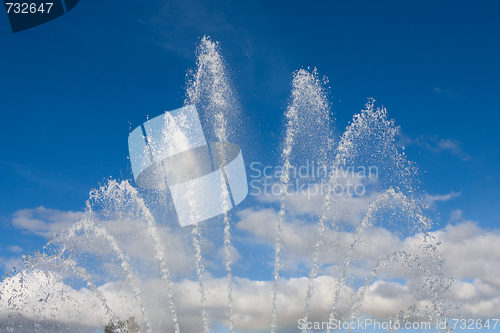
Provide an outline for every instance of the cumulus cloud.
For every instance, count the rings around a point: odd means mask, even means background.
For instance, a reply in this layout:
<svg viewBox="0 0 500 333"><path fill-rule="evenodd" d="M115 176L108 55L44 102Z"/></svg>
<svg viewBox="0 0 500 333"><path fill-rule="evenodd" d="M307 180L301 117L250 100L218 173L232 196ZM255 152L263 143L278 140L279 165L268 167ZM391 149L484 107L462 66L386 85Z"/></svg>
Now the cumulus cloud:
<svg viewBox="0 0 500 333"><path fill-rule="evenodd" d="M408 269L408 265L399 266L395 263L413 258L412 266L420 266L424 269L438 269L442 273L443 289L448 288L447 278L453 278L457 282L444 296L450 303L457 302L461 305L457 313L469 318L485 318L500 315L500 278L500 231L482 229L473 221L464 220L460 211L455 211L449 223L445 228L429 233L429 237L424 240L423 236L418 234L403 240L382 227L373 226L365 229L351 256L355 263L349 269L349 273L353 279L366 279L381 261L393 267L378 271L378 278L385 279L404 278L407 283L403 283L377 280L366 291L366 298L360 311L372 315L390 315L392 309L401 308L401 304L410 304L412 300L415 306L424 307L429 304L415 301L415 290L408 290L408 282L422 283L415 273ZM314 228L300 220L288 217L283 226L282 241L285 249L283 253L284 269L296 269L301 263L309 266L312 255L312 244L317 242L318 236ZM237 227L249 232L262 242L272 246L276 229L277 212L270 208L257 209L253 208L240 211L241 220ZM323 269L323 273L331 273L335 276L339 276L340 272L339 266L353 242L353 233L336 231L332 229L326 229L321 238L323 244L335 244L335 253L329 252L327 246L320 258L321 262L330 269ZM373 292L381 284L392 286L395 293L393 299ZM448 200L459 195L453 192L446 195L430 196L430 200ZM396 260L396 256L383 258L393 251L404 254L406 259ZM435 256L426 256L426 244L436 248Z"/></svg>
<svg viewBox="0 0 500 333"><path fill-rule="evenodd" d="M320 256L322 263L329 266L338 266L346 255L354 241L355 233L342 231L333 227L327 227L319 236L316 224L306 223L299 219L289 216L289 221L285 222L282 227L281 239L283 246L283 270L294 270L301 264L309 265L314 251L314 246L320 238L323 246ZM382 254L386 254L396 250L401 244L399 238L383 228L377 227L367 227L360 237L360 241L355 248L352 254L354 260L363 259L373 266ZM274 245L278 219L278 213L273 209L255 210L251 208L240 212L241 221L237 224L237 228L244 230L252 234L254 241L260 244L265 244L271 247ZM356 273L365 276L369 272L362 270Z"/></svg>
<svg viewBox="0 0 500 333"><path fill-rule="evenodd" d="M445 275L453 276L459 280L445 296L448 301L463 303L459 314L475 317L499 316L498 303L500 295L500 287L495 279L498 274L500 251L497 247L499 235L482 229L470 222L465 221L457 225L450 225L433 233L437 241L441 242L439 253L447 260L442 269ZM5 280L1 285L3 308L1 315L5 319L11 311L21 314L23 320L37 322L50 318L60 326L103 327L110 318L100 300L87 288L73 288L64 283L64 279L52 271L35 271L23 277L24 288L17 284L15 277ZM341 286L339 316L348 318L357 304L359 314L380 318L397 315L400 310L405 310L414 306L423 308L431 302L417 291L425 276L400 268L406 265L394 260L389 260L381 268L377 277L367 284ZM244 331L267 331L271 320L272 290L272 281L257 281L235 276L233 280L233 312L235 328ZM305 277L280 279L278 299L278 326L285 332L296 330L297 321L303 317L305 300L309 279ZM186 331L198 331L202 329L199 283L194 278L174 281L172 288L181 328ZM156 329L172 329L172 322L164 280L157 278L135 280L140 288L146 316ZM98 289L114 313L124 320L134 315L145 329L145 317L130 286L124 281L103 283ZM225 278L213 278L207 273L205 280L207 307L212 328L218 323L228 325L227 283ZM310 320L328 320L333 302L333 291L339 281L329 274L322 274L314 280L315 292L312 299ZM373 268L390 249L379 246L390 242L386 239L391 234L381 228L373 228L359 244L358 260L370 261ZM369 278L372 268L363 272L361 268L353 266L348 270L362 279ZM409 252L418 239L414 238L398 244L399 248ZM405 276L411 283L393 280L396 276ZM473 264L480 260L481 271ZM295 226L295 232L304 232L299 226ZM408 273L399 275L397 267ZM285 242L293 242L293 237ZM341 238L350 236L346 233Z"/></svg>
<svg viewBox="0 0 500 333"><path fill-rule="evenodd" d="M71 325L83 327L101 327L108 323L113 315L123 319L135 316L145 331L147 326L146 319L154 331L166 331L174 327L163 280L156 279L140 282L141 294L134 294L130 287L120 282L108 283L98 288L101 298L87 289L74 289L63 283L61 276L52 272L34 271L24 275L22 280L15 277L9 279L0 286L2 309L9 309L0 313L0 317L6 323L9 312L21 315L5 325L17 326L19 319L30 322L44 321L48 317L52 323L65 327ZM257 281L235 277L233 287L233 314L235 329L241 331L267 331L271 322L272 294L272 281ZM304 300L306 296L309 281L306 277L281 280L278 296L277 321L280 332L296 332L298 320L304 317ZM415 300L408 287L395 283L376 281L369 289L365 296L361 313L367 312L378 317L396 314L401 308L411 304ZM180 329L189 332L202 331L201 306L198 281L184 279L172 285ZM210 325L213 329L217 323L228 326L227 287L225 278L214 279L209 277L206 282L206 309L210 314ZM333 290L339 281L329 276L319 276L315 280L316 293L312 296L310 320L328 320L334 301ZM348 318L352 306L358 298L358 291L348 286L341 286L338 302L338 317ZM113 311L107 313L104 304ZM144 310L139 305L139 297ZM12 292L22 289L21 293Z"/></svg>
<svg viewBox="0 0 500 333"><path fill-rule="evenodd" d="M15 268L16 270L23 267L23 263L20 257L16 256L12 256L14 257L4 258L0 257L0 265L2 265L4 269L5 270L10 271L14 269Z"/></svg>
<svg viewBox="0 0 500 333"><path fill-rule="evenodd" d="M496 288L500 288L500 232L496 231L489 231L479 228L476 223L469 221L465 221L457 225L447 225L444 229L440 230L435 233L436 239L442 243L440 247L440 252L446 258L446 262L443 268L445 273L451 276L472 279L480 279Z"/></svg>
<svg viewBox="0 0 500 333"><path fill-rule="evenodd" d="M384 195L377 193L364 196L339 198L337 206L355 206L339 217L329 215L323 233L318 233L319 210L302 205L300 197L287 199L287 212L282 228L282 274L278 285L277 322L280 332L296 332L298 319L303 319L307 289L314 285L309 321L328 321L338 288L337 318L350 318L355 312L362 316L386 318L404 313L413 317L416 310L424 314L426 307L442 304L461 304L456 313L468 318L498 317L500 313L500 231L480 228L475 222L464 219L460 211L454 212L447 227L425 234L417 232L401 235L386 222L405 206L401 200L386 199L373 211L373 202ZM57 332L57 327L84 332L104 326L112 317L104 304L121 320L136 316L145 332L148 320L153 331L173 330L173 323L168 295L170 286L182 332L203 331L200 285L196 275L197 265L191 228L149 227L143 220L121 213L106 216L85 215L80 221L54 239L53 244L79 250L53 257L34 260L32 266L0 283L0 321L10 325L37 323L51 332ZM229 250L235 273L255 251L266 249L270 254L260 268L273 265L278 213L275 200L261 200L258 205L239 211L237 224L232 229L233 241ZM202 263L206 269L203 279L210 327L229 326L228 289L225 268L225 254L222 228L202 228ZM269 330L272 310L273 279L251 279L236 274L233 278L232 305L235 330L255 332ZM42 223L22 223L39 217L36 211L15 215L28 230L49 230ZM85 281L72 268L75 263L83 264L97 287L97 292L92 292ZM308 278L315 246L321 240L318 275L313 281ZM161 270L156 241L163 246L164 262L170 273L172 284L167 285ZM458 195L452 192L444 195L429 195L426 201L448 200ZM366 214L374 218L363 229L356 228ZM313 207L323 200L319 195L309 198ZM391 216L376 213L390 207ZM65 219L52 217L46 221L63 221ZM48 216L68 216L61 212ZM456 282L450 286L449 278L454 278ZM7 320L13 312L19 315ZM12 252L20 250L13 245ZM347 256L350 264L345 266Z"/></svg>
<svg viewBox="0 0 500 333"><path fill-rule="evenodd" d="M79 327L98 326L103 325L104 309L99 303L98 299L92 296L90 290L84 288L77 290L62 282L61 277L53 272L36 270L28 274L19 274L3 281L0 286L0 305L0 320L4 329L11 327L15 331L23 328L16 323L19 317L28 321L41 321L43 326L51 326L50 322L56 326L74 325Z"/></svg>
<svg viewBox="0 0 500 333"><path fill-rule="evenodd" d="M462 304L459 311L464 317L479 318L499 317L500 311L500 230L487 230L479 227L475 222L463 219L460 211L456 211L452 217L453 224L449 224L444 228L435 232L436 240L441 242L440 253L446 260L443 266L443 274L453 277L459 281L451 289L451 297Z"/></svg>
<svg viewBox="0 0 500 333"><path fill-rule="evenodd" d="M23 264L21 258L18 256L12 256L8 258L4 258L0 257L0 266L3 266L4 270L10 271L15 268L16 269L22 268ZM16 245L12 245L7 247L7 250L16 254L19 254L23 252L22 248Z"/></svg>
<svg viewBox="0 0 500 333"><path fill-rule="evenodd" d="M314 181L309 178L297 180L286 193L285 203L287 215L296 216L310 215L311 216L321 216L323 213L323 207L326 193L330 190L332 195L331 204L331 208L325 217L329 221L333 223L338 222L346 222L352 226L356 226L365 215L368 209L370 203L377 199L380 193L368 189L379 182L374 170L366 171L361 171L353 169L349 170L340 170L337 174L336 183L336 187L332 188L326 178L321 182ZM258 184L264 187L259 189L257 199L260 203L267 204L269 203L274 204L278 202L281 194L281 186L277 183L269 183L269 186L263 186L265 180L261 180Z"/></svg>
<svg viewBox="0 0 500 333"><path fill-rule="evenodd" d="M46 238L72 225L82 217L84 212L62 211L55 209L48 209L42 206L34 209L24 209L16 211L13 215L12 223L16 227Z"/></svg>

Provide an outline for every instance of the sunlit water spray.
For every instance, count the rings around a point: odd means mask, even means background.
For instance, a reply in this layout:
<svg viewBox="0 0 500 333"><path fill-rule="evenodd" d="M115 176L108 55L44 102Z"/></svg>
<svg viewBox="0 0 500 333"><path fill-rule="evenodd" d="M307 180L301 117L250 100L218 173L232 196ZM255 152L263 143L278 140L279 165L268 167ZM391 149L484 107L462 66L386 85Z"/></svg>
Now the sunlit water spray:
<svg viewBox="0 0 500 333"><path fill-rule="evenodd" d="M165 290L167 294L171 311L175 333L179 333L180 331L179 325L177 319L176 306L174 300L173 300L171 275L165 260L166 252L157 231L158 226L149 209L145 204L142 198L139 197L136 189L131 186L128 182L117 183L112 181L107 188L101 188L102 193L109 198L113 198L110 192L117 188L119 189L117 193L128 193L130 196L130 201L134 202L137 205L139 214L143 221L147 222L147 230L153 241L155 253L155 258L159 263L161 271L162 277L165 283ZM123 202L124 198L120 198L119 202Z"/></svg>
<svg viewBox="0 0 500 333"><path fill-rule="evenodd" d="M70 237L79 231L84 232L89 234L93 234L97 237L103 238L111 247L116 256L120 259L121 266L126 276L126 280L131 287L133 291L147 327L147 332L151 333L152 329L151 324L144 307L140 289L136 283L134 274L123 252L115 238L107 232L105 228L95 226L91 216L89 219L83 219L78 222L75 229L69 232Z"/></svg>
<svg viewBox="0 0 500 333"><path fill-rule="evenodd" d="M197 51L197 68L189 77L185 105L195 104L205 116L204 118L209 138L213 138L218 142L230 142L229 125L233 125L233 131L237 124L239 113L239 107L237 103L235 94L232 90L226 66L220 53L218 44L203 36ZM226 180L222 179L221 183L224 187L221 193L223 205L225 266L227 273L227 284L229 319L229 328L231 333L234 331L232 300L231 242L230 223L228 212L231 203L225 193ZM201 251L199 247L199 238L201 236L197 226L194 230L196 251L201 261ZM208 319L204 317L204 328L208 333ZM226 165L225 154L222 158L222 165ZM204 299L203 288L200 284L200 291ZM220 177L226 178L224 171Z"/></svg>
<svg viewBox="0 0 500 333"><path fill-rule="evenodd" d="M419 206L415 205L414 200L408 200L403 193L402 193L391 188L378 196L376 200L370 203L368 211L358 227L355 230L353 240L349 247L341 266L341 275L334 289L332 311L330 312L329 321L331 321L338 317L338 304L341 288L346 283L347 271L352 260L351 256L356 246L360 241L361 234L370 226L371 226L375 219L375 213L383 207L395 201L400 201L402 204L401 209L407 214L417 218L418 222L422 222L421 229L428 229L428 220L423 216ZM380 263L378 263L371 275L367 280L367 286L370 282L376 275ZM363 289L359 297L361 303L362 301L365 290ZM358 304L354 308L353 313L357 313L359 306ZM328 328L327 333L331 332ZM395 206L399 208L401 206L397 205ZM386 262L382 261L382 265Z"/></svg>
<svg viewBox="0 0 500 333"><path fill-rule="evenodd" d="M292 84L292 94L290 104L285 112L286 120L286 129L281 157L283 162L283 171L280 178L281 186L281 194L279 198L279 209L275 243L275 257L273 291L273 299L271 331L276 332L276 326L278 285L281 261L282 242L281 238L282 228L286 215L286 194L290 185L290 170L294 157L304 157L318 160L322 164L326 164L326 157L330 143L330 134L329 128L330 122L329 107L325 92L322 87L322 83L319 79L316 70L311 73L302 69L294 73ZM304 153L311 145L315 145L314 155ZM312 291L308 290L308 300L312 295Z"/></svg>

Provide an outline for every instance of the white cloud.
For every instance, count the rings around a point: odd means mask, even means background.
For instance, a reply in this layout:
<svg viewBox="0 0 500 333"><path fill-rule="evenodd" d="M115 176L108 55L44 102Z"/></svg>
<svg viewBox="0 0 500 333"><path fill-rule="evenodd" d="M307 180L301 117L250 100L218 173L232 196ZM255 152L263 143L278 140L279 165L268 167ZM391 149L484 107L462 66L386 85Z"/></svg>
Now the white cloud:
<svg viewBox="0 0 500 333"><path fill-rule="evenodd" d="M431 151L435 152L448 151L452 154L460 157L464 161L470 160L471 156L463 152L459 142L455 140L451 139L442 139L438 140L435 138L431 138L429 142L425 144Z"/></svg>
<svg viewBox="0 0 500 333"><path fill-rule="evenodd" d="M463 99L463 97L461 95L457 94L451 90L442 89L438 87L434 87L433 91L438 94L443 94L450 98L457 99Z"/></svg>
<svg viewBox="0 0 500 333"><path fill-rule="evenodd" d="M341 175L336 180L340 190L332 194L330 202L331 208L325 218L331 223L341 222L356 226L362 218L366 215L370 202L375 201L380 193L374 191L368 192L365 188L377 182L377 179L366 177L359 177L354 174L349 173L346 175ZM328 183L311 183L305 185L301 190L288 190L285 201L287 216L299 216L306 215L318 217L322 215L326 192L329 188ZM279 192L274 193L270 190L266 191L262 190L261 194L257 196L257 200L262 203L277 203L279 200ZM355 195L354 190L358 184L357 188L360 195Z"/></svg>
<svg viewBox="0 0 500 333"><path fill-rule="evenodd" d="M14 246L9 246L8 245L7 250L11 252L19 253L23 251L22 248L16 245L12 245Z"/></svg>
<svg viewBox="0 0 500 333"><path fill-rule="evenodd" d="M40 271L36 270L29 274L18 275L7 279L0 284L0 290L2 297L0 300L0 322L6 322L9 318L9 314L17 314L26 319L43 321L48 320L66 324L73 324L95 326L103 325L104 309L99 303L97 298L93 297L88 289L75 290L62 282L60 277L55 273L48 271Z"/></svg>
<svg viewBox="0 0 500 333"><path fill-rule="evenodd" d="M457 225L447 225L444 229L435 233L437 240L443 242L440 246L440 252L446 258L446 262L443 268L447 275L464 278L477 278L494 286L500 288L500 234L498 231L494 232L489 232L480 228L474 223L467 221Z"/></svg>
<svg viewBox="0 0 500 333"><path fill-rule="evenodd" d="M310 320L328 320L333 301L334 290L343 272L342 264L349 253L352 263L346 270L347 283L340 288L339 315L348 317L359 306L359 314L382 318L398 315L402 309L411 315L414 308L425 314L425 306L431 306L434 292L448 304L463 304L457 313L469 318L499 317L500 313L500 232L482 229L474 222L465 220L460 211L455 211L449 225L432 233L425 240L421 234L401 236L391 229L389 224L375 223L365 228L355 244L354 221L344 217L353 214L359 220L370 205L371 197L345 197L338 205L355 206L340 219L330 216L321 238L323 244L319 259L321 264L311 303ZM53 241L78 250L73 252L75 262L96 261L88 268L107 304L122 320L135 315L145 328L144 317L134 292L127 281L133 281L139 287L144 309L154 331L172 330L172 320L165 282L162 278L151 232L144 221L119 214L117 219L99 219L93 216L93 224L82 221ZM109 319L100 300L82 282L80 287L69 287L70 277L73 273L52 260L27 274L22 287L15 282L19 275L1 282L0 318L6 318L13 311L20 314L26 323L39 322L46 317L66 327L102 327ZM296 332L298 319L303 317L312 256L318 237L317 226L318 210L303 204L300 199L293 198L286 201L289 208L283 226L282 277L279 281L277 319L281 332ZM165 250L165 262L172 276L172 291L182 332L202 331L200 284L196 276L196 266L191 229L160 226L153 228ZM236 263L233 271L255 251L266 248L270 255L260 268L273 265L274 246L277 222L277 209L255 206L238 212L240 220L232 230L231 260ZM212 329L218 323L228 326L228 294L224 263L225 257L222 228L202 229L203 239L202 261L207 269L204 276L207 306ZM242 331L267 331L271 322L272 290L272 275L266 281L252 280L236 275L233 279L233 313L235 328ZM22 210L16 217L27 230L39 232L51 229L44 224L28 222L45 213L51 223L65 225L67 213L43 209L39 211ZM129 277L125 278L124 263L117 254L118 249L131 268ZM457 195L451 194L429 196L430 200L447 200ZM445 293L448 277L455 277L456 283ZM400 201L388 199L387 204L396 211ZM437 252L429 251L426 245L437 244ZM312 207L321 197L310 197ZM376 272L376 277L365 286L367 279ZM25 304L13 310L9 304ZM113 249L110 245L114 238L118 247ZM243 238L245 250L239 249Z"/></svg>
<svg viewBox="0 0 500 333"><path fill-rule="evenodd" d="M45 318L64 324L79 324L83 326L102 327L111 319L100 300L87 289L73 289L62 282L61 276L52 272L35 271L23 276L23 288L19 278L13 277L0 285L0 289L2 293L0 319L5 320L9 313L19 313L24 321L41 321ZM143 301L145 310L143 314L138 305L136 296L125 283L109 283L99 287L106 303L118 317L124 319L135 316L143 328L147 327L143 319L148 318L153 331L166 331L172 328L172 320L163 280L149 280L141 282L141 292L140 296ZM271 319L272 293L272 281L256 281L235 277L233 285L233 317L236 330L265 331L269 329ZM308 278L283 279L280 283L278 309L278 324L281 329L296 329L297 321L303 317L305 296L307 291ZM181 331L192 332L203 330L202 324L199 285L197 281L185 279L173 284L173 289ZM206 296L207 310L210 315L210 325L213 329L216 322L228 325L227 287L225 278L215 279L208 277L206 281L207 294ZM336 280L327 276L320 276L315 281L317 293L313 297L312 301L313 318L328 318L333 301L331 290L336 284ZM340 304L352 304L351 298L355 297L356 291L349 287L342 287L340 295ZM348 310L341 310L340 314L347 316ZM12 292L22 289L22 293Z"/></svg>
<svg viewBox="0 0 500 333"><path fill-rule="evenodd" d="M439 253L447 260L442 269L445 274L459 279L445 296L450 302L464 302L459 314L471 317L500 316L497 305L500 298L500 285L484 278L498 276L498 262L500 255L498 234L488 232L467 221L455 226L450 225L434 233L436 240L442 242ZM16 282L4 281L1 286L2 303L14 297L19 304L25 304L20 311L24 319L36 321L46 315L65 325L85 325L102 326L109 320L97 298L87 289L73 289L64 283L56 273L35 271L23 279L26 286L31 287L20 295L10 295L14 290L26 290L19 286L12 288ZM401 309L405 310L412 306L423 308L431 301L422 301L419 286L422 275L407 272L404 276L413 283L406 283L390 280L397 276L397 266L405 267L405 263L390 261L379 272L379 276L367 288L359 311L360 315L369 315L379 318L397 315ZM236 276L233 281L233 315L236 329L258 331L268 329L271 318L272 281L254 281ZM307 277L280 279L278 299L278 325L285 331L292 330L304 313L304 303L308 282ZM197 331L201 329L199 284L196 280L185 279L174 282L172 287L181 329L188 331ZM171 318L163 279L152 278L138 280L147 316L155 329L170 327ZM123 282L110 282L99 287L110 308L124 320L133 315L143 321L143 316L130 286ZM227 289L225 277L216 279L206 273L207 308L212 326L216 321L228 326ZM383 228L374 228L365 232L365 237L359 245L355 259L371 262L371 266L391 249L385 248L391 235ZM315 292L311 304L311 320L327 320L333 301L332 289L337 281L328 275L320 275L315 281ZM341 315L348 316L359 294L363 289L364 283L356 287L342 287L340 304L344 305L339 309ZM355 264L349 271L364 279L370 275L371 269L364 270ZM404 243L396 243L398 247L409 251L417 239L409 240ZM289 226L289 232L304 232L301 225ZM301 241L284 232L287 244ZM478 260L482 262L483 271L478 271L476 267L469 268ZM0 316L5 317L10 306L3 304ZM344 233L342 238L349 238L349 233ZM473 282L461 281L474 278Z"/></svg>
<svg viewBox="0 0 500 333"><path fill-rule="evenodd" d="M435 195L425 194L425 200L427 204L432 205L436 202L448 201L453 199L461 195L461 192L457 192L451 191L450 193L441 195L437 194Z"/></svg>
<svg viewBox="0 0 500 333"><path fill-rule="evenodd" d="M53 234L59 232L72 225L82 217L83 217L83 212L79 212L67 211L67 212L54 209L48 209L42 206L34 209L24 209L16 211L13 215L12 223L16 227L47 238Z"/></svg>
<svg viewBox="0 0 500 333"><path fill-rule="evenodd" d="M3 269L7 271L11 271L15 268L17 270L21 269L23 267L23 263L21 257L18 255L23 252L22 248L16 245L6 247L8 251L17 254L8 258L4 258L0 257L0 266L3 266Z"/></svg>
<svg viewBox="0 0 500 333"><path fill-rule="evenodd" d="M306 223L295 217L288 216L282 227L281 241L284 247L283 257L285 270L295 270L299 264L310 264L314 249L314 245L318 240L317 223ZM360 237L360 242L355 249L352 255L354 260L362 259L372 264L376 263L380 256L395 251L401 244L400 239L381 227L368 227ZM246 209L239 213L241 221L237 224L237 228L250 232L257 243L262 243L271 247L274 246L278 217L278 213L273 209L269 208L260 210ZM354 232L346 232L327 226L321 236L323 246L320 260L329 266L341 263L354 240ZM367 274L366 270L362 270L357 274ZM330 248L329 244L335 244L334 248Z"/></svg>
<svg viewBox="0 0 500 333"><path fill-rule="evenodd" d="M473 157L469 154L463 152L460 142L454 139L448 139L440 138L436 136L421 136L413 139L406 135L401 132L398 136L399 140L398 145L401 146L405 146L416 145L425 147L434 153L447 152L459 157L463 161L468 161Z"/></svg>
<svg viewBox="0 0 500 333"><path fill-rule="evenodd" d="M231 264L233 264L237 262L237 261L241 259L241 255L235 247L231 245L229 245L229 260ZM224 247L220 247L218 251L218 253L220 261L224 262L225 264L226 258L226 248Z"/></svg>
<svg viewBox="0 0 500 333"><path fill-rule="evenodd" d="M395 314L402 310L404 310L416 303L415 296L417 295L412 294L408 287L397 283L378 280L373 283L368 289L364 300L360 310L362 314L369 314L376 318L386 318Z"/></svg>
<svg viewBox="0 0 500 333"><path fill-rule="evenodd" d="M0 265L2 265L4 269L5 270L10 271L15 268L17 270L18 270L23 267L24 264L23 263L20 257L10 257L6 259L1 257L0 258Z"/></svg>

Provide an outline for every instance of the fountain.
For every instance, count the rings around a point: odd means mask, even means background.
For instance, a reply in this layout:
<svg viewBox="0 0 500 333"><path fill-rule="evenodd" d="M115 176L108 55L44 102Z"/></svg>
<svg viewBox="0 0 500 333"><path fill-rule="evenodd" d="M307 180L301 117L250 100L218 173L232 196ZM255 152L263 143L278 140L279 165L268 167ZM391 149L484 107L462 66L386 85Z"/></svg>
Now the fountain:
<svg viewBox="0 0 500 333"><path fill-rule="evenodd" d="M383 108L376 108L372 98L339 137L335 134L325 82L315 70L301 69L293 74L291 98L285 112L285 131L279 161L276 166L246 161L251 190L248 197L235 209L229 209L242 201L225 192L227 176L224 172L219 175L222 188L214 199L222 205L217 214L196 220L194 214L183 216L174 192L165 185L164 168L157 168L147 180L135 178L139 187L132 182L112 180L91 192L83 218L62 233L53 236L41 252L23 257L24 267L5 276L0 286L0 329L4 332L224 332L266 331L278 332L318 330L324 332L355 329L349 324L361 319L403 324L425 320L436 325L452 314L443 297L451 283L438 272L442 263L430 231L432 223L423 212L425 205L418 193L418 170L398 149L395 142L398 129ZM238 102L217 44L205 36L199 45L197 68L189 76L185 107L197 106L207 142L248 142ZM210 153L212 165L225 165L232 159L223 153L218 159L213 146ZM149 144L151 160L166 147ZM382 300L390 304L384 308L376 305ZM188 201L188 209L195 210L196 206Z"/></svg>

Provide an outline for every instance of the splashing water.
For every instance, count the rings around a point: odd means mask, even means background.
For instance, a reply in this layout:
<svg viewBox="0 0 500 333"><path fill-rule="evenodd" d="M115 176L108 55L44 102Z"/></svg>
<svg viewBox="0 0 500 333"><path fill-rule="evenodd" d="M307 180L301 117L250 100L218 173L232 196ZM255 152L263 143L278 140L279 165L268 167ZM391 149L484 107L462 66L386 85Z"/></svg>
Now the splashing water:
<svg viewBox="0 0 500 333"><path fill-rule="evenodd" d="M294 75L292 85L292 96L290 104L286 111L285 115L287 119L285 139L284 139L282 155L283 165L283 172L280 178L281 185L280 208L278 215L278 221L275 242L275 257L273 291L273 299L271 331L274 333L276 328L278 282L281 263L281 250L282 244L281 239L282 227L286 213L285 201L290 179L289 171L291 167L292 151L296 145L297 139L305 141L306 146L298 147L304 149L312 144L317 144L317 142L325 142L330 145L328 127L329 109L325 94L321 87L321 83L315 70L311 73L303 69L298 71ZM319 146L316 152L321 157L320 161L326 164L326 156L328 147ZM295 156L303 156L306 154L300 152Z"/></svg>
<svg viewBox="0 0 500 333"><path fill-rule="evenodd" d="M92 191L82 218L71 227L53 236L43 252L25 258L24 269L7 274L0 285L0 330L8 332L95 332L106 326L123 333L123 323L137 323L126 332L156 332L265 331L296 330L297 320L351 320L370 315L368 305L381 285L396 286L398 279L406 281L405 290L419 297L406 297L399 312L387 312L382 315L395 320L410 321L424 318L438 321L450 315L449 305L441 299L450 287L450 281L440 274L441 261L430 229L433 223L425 216L423 200L418 196L418 171L394 145L398 129L388 117L385 108L376 108L372 98L338 138L334 134L325 78L321 78L316 70L302 69L293 73L291 96L284 115L285 125L280 158L281 173L276 178L279 195L262 195L247 201L254 206L243 206L230 213L231 197L223 195L224 215L182 228L176 226L176 214L171 204L167 185L158 190L138 190L127 181L110 180L106 185ZM185 105L196 104L208 142L236 142L246 140L241 109L218 44L203 36L197 51L197 67L188 74ZM190 145L180 130L187 125L187 119L172 120L165 115L162 142L151 143L149 153L155 160ZM297 176L297 170L310 163L315 165L312 176ZM360 177L361 170L353 166L376 166L377 174ZM251 257L265 258L258 268L237 259ZM343 191L351 181L354 189L363 188L363 193ZM228 177L222 171L223 185ZM84 324L75 320L83 315ZM273 267L268 272L261 267Z"/></svg>
<svg viewBox="0 0 500 333"><path fill-rule="evenodd" d="M208 137L214 137L219 142L228 142L232 139L228 130L228 122L232 121L234 123L238 116L239 107L236 100L235 94L232 90L226 68L219 51L218 45L206 37L203 37L197 51L198 57L197 69L188 81L187 95L185 105L194 104L207 115L208 125ZM224 223L224 245L225 263L227 274L227 294L229 314L229 328L231 333L234 332L232 301L232 274L230 254L231 250L230 220L227 212L232 203L228 201L228 196L222 195L224 215L223 219ZM197 255L197 260L201 258L201 251L199 248L199 240L195 240ZM205 318L205 309L204 312L204 326L205 332L208 332L208 318ZM221 184L226 184L226 176L223 171L220 177L223 177ZM195 226L195 238L201 237L199 230ZM204 302L204 292L200 281L200 291L202 294L202 302ZM223 155L222 166L227 164L224 156Z"/></svg>
<svg viewBox="0 0 500 333"><path fill-rule="evenodd" d="M341 276L334 289L332 312L330 312L329 321L334 320L337 316L337 305L340 293L341 286L345 283L347 275L347 270L352 260L351 255L359 241L362 232L372 224L375 212L380 209L380 206L384 206L388 204L388 202L395 200L399 200L403 202L401 209L412 215L417 215L424 228L428 227L427 220L421 213L421 210L411 201L406 199L406 197L401 193L391 188L378 196L376 200L370 203L368 211L354 233L354 238L348 249L346 256L341 266L342 270ZM367 280L367 285L374 278L380 264L378 262L371 275ZM359 306L355 306L353 313L357 312ZM364 293L364 292L363 289L360 294L361 301ZM329 333L330 329L326 330Z"/></svg>

